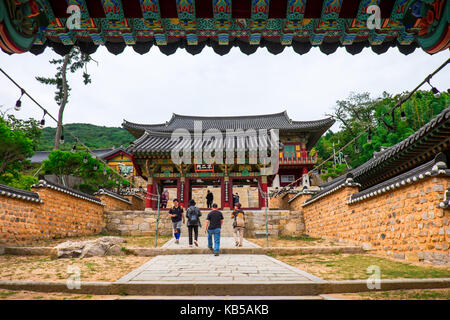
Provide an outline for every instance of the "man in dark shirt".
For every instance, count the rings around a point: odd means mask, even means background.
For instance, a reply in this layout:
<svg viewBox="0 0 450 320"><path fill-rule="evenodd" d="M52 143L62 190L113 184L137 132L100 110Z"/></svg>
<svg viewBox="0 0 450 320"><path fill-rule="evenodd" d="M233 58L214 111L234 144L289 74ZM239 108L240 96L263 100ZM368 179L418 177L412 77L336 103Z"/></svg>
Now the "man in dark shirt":
<svg viewBox="0 0 450 320"><path fill-rule="evenodd" d="M179 205L178 199L174 199L173 202L174 206L169 210L169 214L172 220L173 232L175 239L175 243L179 244L179 240L181 232L181 228L182 226L185 222L185 216L183 210Z"/></svg>
<svg viewBox="0 0 450 320"><path fill-rule="evenodd" d="M222 214L217 208L217 204L212 204L213 210L208 214L205 225L205 231L208 235L208 248L211 250L214 250L214 255L217 256L219 255L220 243L220 237L221 227L223 223L224 218ZM212 238L214 234L214 249L213 249Z"/></svg>

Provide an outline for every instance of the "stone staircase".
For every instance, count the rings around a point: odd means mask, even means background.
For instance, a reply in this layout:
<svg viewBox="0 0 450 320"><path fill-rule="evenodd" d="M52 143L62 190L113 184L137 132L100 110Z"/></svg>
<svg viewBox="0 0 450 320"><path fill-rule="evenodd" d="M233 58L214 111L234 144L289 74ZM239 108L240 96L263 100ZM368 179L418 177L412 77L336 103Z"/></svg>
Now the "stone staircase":
<svg viewBox="0 0 450 320"><path fill-rule="evenodd" d="M232 226L233 220L231 217L232 210L223 210L222 212L224 219L224 220L221 231L221 237L233 237L233 228Z"/></svg>

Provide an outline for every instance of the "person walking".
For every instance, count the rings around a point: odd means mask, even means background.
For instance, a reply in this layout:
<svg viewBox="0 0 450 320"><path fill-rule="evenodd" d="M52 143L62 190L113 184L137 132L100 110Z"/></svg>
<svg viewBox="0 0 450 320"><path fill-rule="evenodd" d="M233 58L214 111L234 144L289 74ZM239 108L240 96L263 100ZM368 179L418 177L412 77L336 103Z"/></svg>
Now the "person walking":
<svg viewBox="0 0 450 320"><path fill-rule="evenodd" d="M214 197L213 193L209 190L208 189L206 197L207 203L207 208L211 208L213 201Z"/></svg>
<svg viewBox="0 0 450 320"><path fill-rule="evenodd" d="M199 225L201 228L200 216L202 215L194 200L193 199L189 201L189 206L186 212L187 223L189 238L189 247L192 247L193 241L196 247L198 247L198 231ZM193 232L194 234L194 242L193 239Z"/></svg>
<svg viewBox="0 0 450 320"><path fill-rule="evenodd" d="M172 220L172 224L173 232L175 239L175 243L179 245L179 240L181 233L181 228L182 226L185 222L185 217L183 209L179 205L178 199L175 198L173 201L173 207L169 210L169 214Z"/></svg>
<svg viewBox="0 0 450 320"><path fill-rule="evenodd" d="M242 247L243 243L243 236L245 225L245 216L244 212L241 208L241 204L240 203L236 203L233 211L231 215L231 217L234 221L233 222L233 231L235 243L236 246Z"/></svg>
<svg viewBox="0 0 450 320"><path fill-rule="evenodd" d="M209 213L206 219L205 227L205 231L208 235L208 248L214 251L214 256L219 256L220 246L220 233L224 218L221 211L217 210L218 205L214 203L212 206L213 210ZM212 238L214 235L214 249L213 247Z"/></svg>
<svg viewBox="0 0 450 320"><path fill-rule="evenodd" d="M167 208L167 204L169 199L169 193L166 189L161 195L161 208Z"/></svg>

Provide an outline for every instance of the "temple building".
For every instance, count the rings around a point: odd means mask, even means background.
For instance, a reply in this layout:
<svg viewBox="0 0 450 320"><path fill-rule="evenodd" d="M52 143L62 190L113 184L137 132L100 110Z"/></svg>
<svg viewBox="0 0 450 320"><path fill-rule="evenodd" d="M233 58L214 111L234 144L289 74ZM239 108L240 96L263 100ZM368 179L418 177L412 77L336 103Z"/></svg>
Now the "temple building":
<svg viewBox="0 0 450 320"><path fill-rule="evenodd" d="M219 55L228 54L233 47L238 47L243 54L250 55L264 47L272 54L278 54L289 47L299 54L305 54L315 47L325 54L333 54L340 46L353 55L369 47L377 54L382 54L394 47L407 56L418 47L430 54L448 49L450 44L450 33L449 22L450 2L446 0L273 0L118 0L111 1L101 0L21 0L0 0L0 21L0 48L7 54L29 52L37 55L51 47L57 54L66 55L75 44L86 54L93 54L102 44L113 54L120 54L128 46L141 55L156 47L164 54L171 55L181 48L194 55L199 53L206 47L210 47ZM77 10L68 10L68 6L76 6Z"/></svg>
<svg viewBox="0 0 450 320"><path fill-rule="evenodd" d="M332 118L310 121L294 121L284 112L263 115L206 117L174 114L168 122L159 124L138 124L124 120L123 127L137 138L126 150L133 158L137 171L148 181L147 194L161 194L166 189L169 193L169 200L177 197L185 207L191 198L196 201L200 207L204 207L207 189L214 193L214 201L221 208L230 208L233 204L233 195L238 194L240 203L246 208L260 208L266 205L263 195L269 187L286 185L298 179L297 185L310 185L306 174L317 161L317 154L311 151L318 140L335 122ZM204 155L207 150L214 152L214 161L197 160L198 151ZM153 197L148 197L146 208L157 208ZM178 150L175 155L183 155L185 161L174 160L174 150ZM185 147L192 147L193 151L185 158ZM267 160L262 156L262 146L267 147ZM179 133L185 134L184 138Z"/></svg>

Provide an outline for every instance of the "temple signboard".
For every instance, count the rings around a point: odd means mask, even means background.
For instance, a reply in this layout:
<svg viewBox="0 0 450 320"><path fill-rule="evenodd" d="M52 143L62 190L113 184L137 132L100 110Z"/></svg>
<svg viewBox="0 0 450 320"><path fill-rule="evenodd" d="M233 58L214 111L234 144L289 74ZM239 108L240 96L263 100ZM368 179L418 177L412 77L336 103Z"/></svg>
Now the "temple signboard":
<svg viewBox="0 0 450 320"><path fill-rule="evenodd" d="M214 172L214 164L195 164L195 172Z"/></svg>

